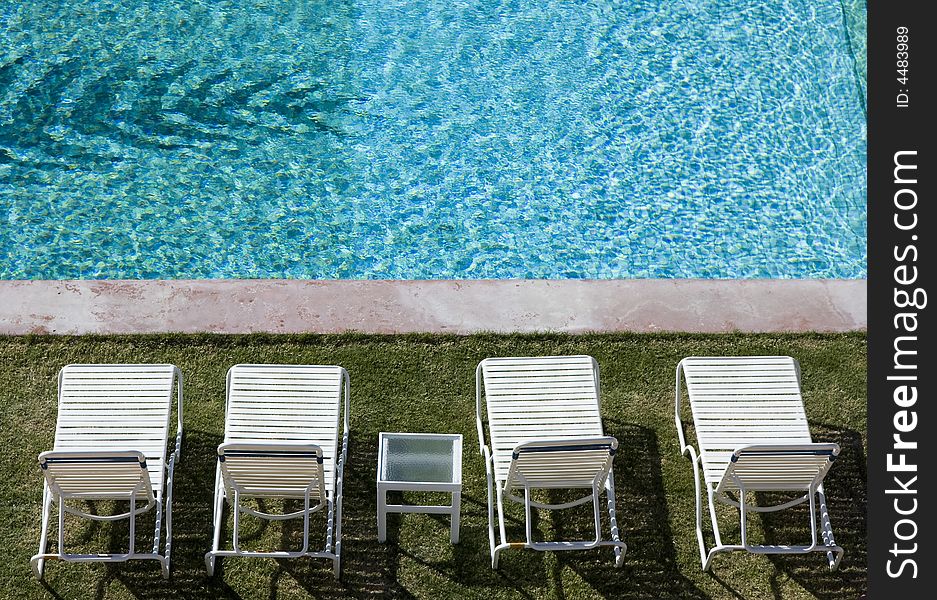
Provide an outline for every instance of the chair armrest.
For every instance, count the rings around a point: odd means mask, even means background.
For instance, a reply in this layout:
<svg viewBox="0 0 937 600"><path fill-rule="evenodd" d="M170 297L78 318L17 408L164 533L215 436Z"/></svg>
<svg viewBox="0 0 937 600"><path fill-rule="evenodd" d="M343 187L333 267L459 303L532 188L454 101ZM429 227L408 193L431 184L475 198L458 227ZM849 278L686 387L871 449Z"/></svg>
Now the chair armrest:
<svg viewBox="0 0 937 600"><path fill-rule="evenodd" d="M181 452L183 436L183 385L183 379L181 369L175 367L174 369L177 380L177 427L176 444L173 451L177 460L181 459Z"/></svg>
<svg viewBox="0 0 937 600"><path fill-rule="evenodd" d="M691 447L687 444L682 420L680 416L681 408L681 374L685 359L679 362L676 368L675 401L674 418L680 446L681 454L686 454Z"/></svg>
<svg viewBox="0 0 937 600"><path fill-rule="evenodd" d="M720 494L737 488L753 491L806 491L817 488L841 450L836 443L807 443L805 444L761 444L745 446L735 450L715 491Z"/></svg>
<svg viewBox="0 0 937 600"><path fill-rule="evenodd" d="M484 432L481 411L481 396L482 374L482 366L485 361L480 361L476 368L476 427L479 444L480 453L484 455L485 443Z"/></svg>

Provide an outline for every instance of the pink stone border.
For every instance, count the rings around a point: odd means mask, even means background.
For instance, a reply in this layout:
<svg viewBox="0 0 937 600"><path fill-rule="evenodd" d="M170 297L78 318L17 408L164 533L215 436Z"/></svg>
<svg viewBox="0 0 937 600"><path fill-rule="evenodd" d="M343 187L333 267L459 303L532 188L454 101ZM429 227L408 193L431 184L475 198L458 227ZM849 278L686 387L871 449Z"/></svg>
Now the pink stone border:
<svg viewBox="0 0 937 600"><path fill-rule="evenodd" d="M664 331L701 332L787 332L810 331L837 332L867 329L866 280L495 280L451 281L388 281L209 280L87 281L0 281L0 334L119 334L185 332L247 333L252 332L287 333L316 332L412 333L421 332L467 334L477 332L641 332Z"/></svg>

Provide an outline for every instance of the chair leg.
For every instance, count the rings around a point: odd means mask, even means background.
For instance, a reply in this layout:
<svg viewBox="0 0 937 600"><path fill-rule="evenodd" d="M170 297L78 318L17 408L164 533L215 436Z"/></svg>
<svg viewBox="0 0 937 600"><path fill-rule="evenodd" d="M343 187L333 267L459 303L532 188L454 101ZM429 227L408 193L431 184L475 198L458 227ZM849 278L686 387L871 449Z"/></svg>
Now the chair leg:
<svg viewBox="0 0 937 600"><path fill-rule="evenodd" d="M710 514L716 546L723 546L718 522L718 518L716 514L714 496L714 490L712 486L707 485L707 492Z"/></svg>
<svg viewBox="0 0 937 600"><path fill-rule="evenodd" d="M58 555L64 555L64 519L65 515L64 504L64 500L59 494L58 499Z"/></svg>
<svg viewBox="0 0 937 600"><path fill-rule="evenodd" d="M810 525L811 531L811 547L814 548L817 546L817 534L816 511L816 492L813 488L808 491L809 499Z"/></svg>
<svg viewBox="0 0 937 600"><path fill-rule="evenodd" d="M52 498L51 493L46 482L44 482L43 491L41 523L41 533L39 547L38 556L44 555L46 551L48 532L48 528L52 504ZM32 569L36 577L41 580L44 575L44 570L45 558L34 558L31 562Z"/></svg>
<svg viewBox="0 0 937 600"><path fill-rule="evenodd" d="M343 464L339 470L339 474L336 485L335 502L335 538L334 551L335 557L333 560L333 574L336 580L340 579L341 560L342 506L343 494L342 490L343 468Z"/></svg>
<svg viewBox="0 0 937 600"><path fill-rule="evenodd" d="M332 549L334 556L333 560L333 578L337 581L340 577L340 561L341 511L340 500L336 497L340 491L340 481L332 495L332 499L329 504L328 511L328 522L327 527L334 532L334 546ZM308 496L307 498L307 511L305 515L306 523L308 524L309 515L308 510ZM308 544L308 530L304 535ZM331 534L327 534L327 538L332 538Z"/></svg>
<svg viewBox="0 0 937 600"><path fill-rule="evenodd" d="M530 494L530 489L525 485L524 492L525 527L525 530L527 544L533 544L532 519L532 514Z"/></svg>
<svg viewBox="0 0 937 600"><path fill-rule="evenodd" d="M486 474L488 514L488 527L489 547L492 564L492 568L497 568L496 553L496 545L494 529L494 504L495 500L493 496L492 485L493 485L489 457L486 455Z"/></svg>
<svg viewBox="0 0 937 600"><path fill-rule="evenodd" d="M715 544L704 556L703 563L703 568L704 572L709 571L713 557L719 552L724 550L721 537L718 520L715 509L714 494L713 487L706 483L707 497ZM700 545L703 549L703 534L700 526L698 526ZM701 523L701 514L699 520Z"/></svg>
<svg viewBox="0 0 937 600"><path fill-rule="evenodd" d="M165 507L166 532L165 553L164 578L169 578L171 560L172 540L172 509L174 468L175 464L176 454L174 453L170 458L166 484Z"/></svg>
<svg viewBox="0 0 937 600"><path fill-rule="evenodd" d="M212 550L205 555L206 566L209 577L214 574L217 557L213 554L220 550L221 533L225 496L225 491L221 481L220 472L220 468L216 466L216 479L214 499L213 522L214 526Z"/></svg>
<svg viewBox="0 0 937 600"><path fill-rule="evenodd" d="M607 508L610 521L611 535L611 539L616 542L621 542L620 534L617 522L617 515L614 485L614 479L613 472L610 470L605 484L607 497ZM626 550L615 545L614 549L615 561L615 567L621 567L623 563Z"/></svg>
<svg viewBox="0 0 937 600"><path fill-rule="evenodd" d="M304 498L303 523L303 545L301 551L304 555L308 551L309 539L309 507L310 501L309 497L310 491L308 487L305 491ZM330 543L333 512L333 503L329 500L328 512L329 519L327 537L328 542Z"/></svg>
<svg viewBox="0 0 937 600"><path fill-rule="evenodd" d="M821 533L824 545L829 548L835 548L836 546L829 514L826 502L825 494L822 483L817 488L818 503L820 515L821 527ZM830 549L827 553L827 557L831 571L837 569L843 554L841 550L837 552Z"/></svg>
<svg viewBox="0 0 937 600"><path fill-rule="evenodd" d="M499 562L499 558L502 548L506 543L506 536L503 504L502 491L495 483L497 498L497 502L499 521L499 528L501 543L493 549L492 556L492 568L497 570Z"/></svg>
<svg viewBox="0 0 937 600"><path fill-rule="evenodd" d="M593 505L594 515L595 537L595 543L597 544L602 541L601 524L600 495L600 489L597 485L593 485Z"/></svg>
<svg viewBox="0 0 937 600"><path fill-rule="evenodd" d="M135 549L135 538L136 516L136 493L134 490L130 495L130 512L129 535L129 548L128 553L133 556Z"/></svg>
<svg viewBox="0 0 937 600"><path fill-rule="evenodd" d="M699 458L693 447L689 446L685 449L691 461L691 467L693 471L695 491L695 501L696 533L702 570L705 572L709 569L712 553L707 553L704 535L702 528L702 495L699 462ZM713 515L713 525L715 531L718 527L712 509L712 501L711 496L709 497L711 515ZM708 492L710 486L706 485Z"/></svg>
<svg viewBox="0 0 937 600"><path fill-rule="evenodd" d="M743 487L739 486L739 510L740 518L741 540L742 546L749 549L747 538L747 504L745 496L745 491Z"/></svg>
<svg viewBox="0 0 937 600"><path fill-rule="evenodd" d="M239 497L239 493L237 489L233 489L233 496L233 548L236 553L240 553L239 542L239 520L240 514Z"/></svg>
<svg viewBox="0 0 937 600"><path fill-rule="evenodd" d="M152 549L152 553L159 554L161 537L161 532L163 524L163 517L162 492L156 494L156 499L154 532Z"/></svg>

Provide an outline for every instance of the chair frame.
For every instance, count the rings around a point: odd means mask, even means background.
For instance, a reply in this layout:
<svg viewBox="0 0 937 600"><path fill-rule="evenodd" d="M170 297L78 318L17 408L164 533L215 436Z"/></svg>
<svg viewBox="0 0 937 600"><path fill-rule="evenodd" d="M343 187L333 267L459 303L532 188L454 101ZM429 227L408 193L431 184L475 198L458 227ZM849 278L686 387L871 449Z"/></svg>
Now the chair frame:
<svg viewBox="0 0 937 600"><path fill-rule="evenodd" d="M114 366L171 366L173 370L173 383L177 391L177 428L173 452L166 458L169 435L168 427L163 453L164 484L154 493L145 458L141 452L131 449L124 451L47 451L39 455L39 462L44 474L41 527L39 550L29 561L36 578L43 579L46 560L57 559L69 562L94 562L117 563L133 560L156 560L160 562L163 578L169 579L172 544L172 508L174 467L180 459L183 434L183 381L180 369L171 365L92 365L105 367ZM64 519L66 513L94 521L113 521L129 519L129 543L127 553L98 553L94 554L66 553L64 549ZM96 465L120 463L126 466L125 475L136 474L140 479L129 492L114 492L102 494L70 493L64 491L49 472L50 466L57 463L65 463L87 468ZM69 499L129 501L130 507L127 512L114 515L97 515L82 511L66 504ZM156 512L152 552L135 552L136 516L150 511L155 506ZM57 552L47 552L48 529L53 503L58 505L58 529ZM61 403L62 385L65 369L90 365L67 365L58 372L58 396ZM163 554L160 553L161 534L164 524L166 537ZM144 507L138 508L137 503L142 493L146 502Z"/></svg>
<svg viewBox="0 0 937 600"><path fill-rule="evenodd" d="M839 454L839 446L834 444L800 443L794 444L748 444L735 449L720 481L714 485L703 480L709 507L709 512L715 545L707 551L702 524L702 500L701 479L705 466L700 452L693 446L687 443L681 413L682 386L686 361L703 358L744 361L757 358L790 359L793 363L799 391L801 382L800 362L790 357L741 357L689 357L680 361L676 367L675 404L674 417L681 453L690 459L694 477L696 509L696 533L702 570L709 571L715 554L739 550L757 554L804 554L812 552L825 552L830 570L837 569L845 551L835 543L822 482L832 463ZM817 465L820 469L807 485L802 487L777 487L770 484L749 486L745 483L739 473L739 462L758 454L767 454L775 457L810 456L821 458ZM810 545L773 545L748 543L748 512L764 513L780 511L804 503L809 502L811 541ZM717 502L739 509L741 544L723 544L715 506ZM745 501L746 493L752 491L795 491L804 491L803 496L772 506L759 506ZM817 509L819 509L822 544L817 537ZM737 500L727 494L738 492Z"/></svg>
<svg viewBox="0 0 937 600"><path fill-rule="evenodd" d="M492 569L498 569L501 552L509 548L526 548L539 551L586 550L606 546L613 547L616 567L622 566L628 545L621 539L617 522L612 462L618 446L617 440L609 436L574 438L545 438L519 444L514 448L509 472L504 481L497 480L494 454L485 441L482 407L483 369L487 359L480 362L476 368L476 424L480 453L484 458L486 470L488 510L488 534ZM532 499L532 490L538 488L529 484L516 466L517 459L526 454L536 452L567 452L578 449L595 450L600 447L606 449L608 453L605 461L588 487L590 493L576 500L559 504L542 503ZM533 540L532 508L560 510L584 504L593 500L595 535L593 540L537 542ZM504 497L524 505L526 539L522 543L507 540L504 511ZM604 540L601 529L600 495L605 489L612 539ZM596 409L600 411L599 366L593 357L533 357L538 358L587 358L591 359L595 388ZM498 510L498 543L495 533L495 502ZM550 486L554 489L573 489L586 486ZM523 498L512 493L516 488L523 488Z"/></svg>
<svg viewBox="0 0 937 600"><path fill-rule="evenodd" d="M347 458L349 438L350 381L348 373L344 368L339 367L341 375L342 428L341 447L334 460L334 481L332 493L326 493L322 466L323 450L315 444L266 442L258 443L225 442L219 446L216 470L213 515L214 532L212 549L204 556L209 577L214 575L217 559L224 557L262 557L279 559L304 557L330 559L333 563L333 575L336 580L340 578L341 560L341 527L344 469ZM306 488L303 500L303 509L289 513L268 513L241 506L241 497L244 490L225 477L222 466L226 453L232 450L249 450L260 456L270 456L289 453L315 454L318 465L318 477ZM297 551L246 551L240 549L239 539L240 513L245 513L262 519L274 521L303 518L303 547ZM322 551L309 551L309 516L326 508L326 542ZM221 550L221 537L226 499L232 506L234 522L232 536L232 550ZM236 365L227 372L225 414L227 420L232 371L237 367L262 365ZM319 502L312 506L310 497L315 485ZM276 496L250 495L259 498ZM228 496L228 486L233 493ZM282 367L291 365L268 365Z"/></svg>

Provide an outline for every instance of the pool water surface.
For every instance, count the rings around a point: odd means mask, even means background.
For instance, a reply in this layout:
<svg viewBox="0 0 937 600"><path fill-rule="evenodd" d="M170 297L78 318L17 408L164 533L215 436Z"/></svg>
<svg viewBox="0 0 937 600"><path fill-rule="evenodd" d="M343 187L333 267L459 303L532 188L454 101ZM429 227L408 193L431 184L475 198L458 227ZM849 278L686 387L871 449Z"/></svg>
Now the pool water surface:
<svg viewBox="0 0 937 600"><path fill-rule="evenodd" d="M866 274L866 157L864 11L853 2L806 0L746 5L715 1L498 0L192 1L99 0L0 2L0 279L300 278L305 279L700 278L864 278Z"/></svg>

